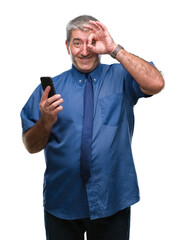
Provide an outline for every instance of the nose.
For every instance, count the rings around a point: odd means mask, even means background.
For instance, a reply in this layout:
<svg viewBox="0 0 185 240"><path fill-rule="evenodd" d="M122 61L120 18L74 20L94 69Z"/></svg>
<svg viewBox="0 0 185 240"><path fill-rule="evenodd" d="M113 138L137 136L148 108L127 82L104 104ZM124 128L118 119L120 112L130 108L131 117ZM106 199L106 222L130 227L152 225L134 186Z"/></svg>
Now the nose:
<svg viewBox="0 0 185 240"><path fill-rule="evenodd" d="M81 53L83 56L87 56L89 53L88 46L87 48L87 43L84 43L82 47Z"/></svg>

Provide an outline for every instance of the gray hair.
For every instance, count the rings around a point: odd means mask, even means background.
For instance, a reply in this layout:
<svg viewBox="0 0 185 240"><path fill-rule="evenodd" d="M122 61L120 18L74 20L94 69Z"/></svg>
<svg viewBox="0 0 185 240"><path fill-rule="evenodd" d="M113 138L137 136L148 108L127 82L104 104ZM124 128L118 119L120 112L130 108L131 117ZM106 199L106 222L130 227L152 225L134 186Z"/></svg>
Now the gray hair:
<svg viewBox="0 0 185 240"><path fill-rule="evenodd" d="M72 30L79 29L84 31L87 29L83 28L83 24L89 24L90 19L91 20L94 21L98 21L97 19L91 16L87 15L82 15L80 16L79 16L75 18L68 23L66 28L67 42L69 44L72 31Z"/></svg>

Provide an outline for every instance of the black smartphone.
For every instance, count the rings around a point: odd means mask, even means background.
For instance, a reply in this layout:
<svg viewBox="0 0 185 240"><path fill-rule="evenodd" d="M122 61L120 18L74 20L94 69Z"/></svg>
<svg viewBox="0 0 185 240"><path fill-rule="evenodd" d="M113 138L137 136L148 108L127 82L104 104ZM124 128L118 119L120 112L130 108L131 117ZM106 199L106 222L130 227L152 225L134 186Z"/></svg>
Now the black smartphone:
<svg viewBox="0 0 185 240"><path fill-rule="evenodd" d="M51 89L49 93L48 98L49 98L56 94L56 92L54 86L53 81L51 77L42 77L40 78L43 90L45 90L48 85L49 87L50 85Z"/></svg>

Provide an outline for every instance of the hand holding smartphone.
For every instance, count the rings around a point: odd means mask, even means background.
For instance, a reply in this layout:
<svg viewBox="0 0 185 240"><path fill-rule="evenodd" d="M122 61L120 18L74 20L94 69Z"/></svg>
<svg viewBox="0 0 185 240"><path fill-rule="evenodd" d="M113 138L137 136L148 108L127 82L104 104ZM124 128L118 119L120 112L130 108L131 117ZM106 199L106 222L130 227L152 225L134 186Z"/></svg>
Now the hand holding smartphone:
<svg viewBox="0 0 185 240"><path fill-rule="evenodd" d="M45 90L47 86L50 86L51 87L48 97L49 98L56 94L56 92L54 86L53 81L51 77L42 77L40 78L43 90Z"/></svg>

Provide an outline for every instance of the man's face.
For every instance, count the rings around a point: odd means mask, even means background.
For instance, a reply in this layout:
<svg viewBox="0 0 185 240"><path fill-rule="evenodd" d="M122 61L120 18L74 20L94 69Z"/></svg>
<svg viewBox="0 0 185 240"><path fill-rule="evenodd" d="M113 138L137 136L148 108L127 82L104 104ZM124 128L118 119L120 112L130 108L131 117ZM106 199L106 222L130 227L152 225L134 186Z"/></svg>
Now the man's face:
<svg viewBox="0 0 185 240"><path fill-rule="evenodd" d="M92 52L88 47L88 38L91 32L89 31L83 31L78 29L72 31L70 41L68 46L67 42L66 41L66 45L68 52L71 56L73 64L78 70L84 73L87 73L92 71L96 68L100 61L99 56L99 55Z"/></svg>

